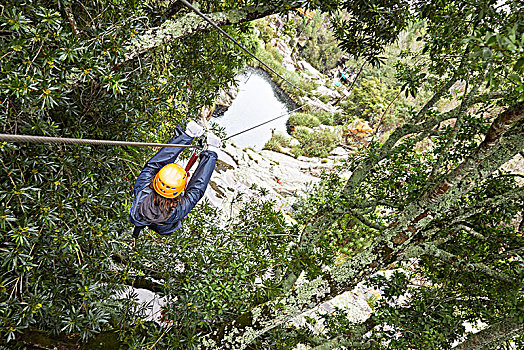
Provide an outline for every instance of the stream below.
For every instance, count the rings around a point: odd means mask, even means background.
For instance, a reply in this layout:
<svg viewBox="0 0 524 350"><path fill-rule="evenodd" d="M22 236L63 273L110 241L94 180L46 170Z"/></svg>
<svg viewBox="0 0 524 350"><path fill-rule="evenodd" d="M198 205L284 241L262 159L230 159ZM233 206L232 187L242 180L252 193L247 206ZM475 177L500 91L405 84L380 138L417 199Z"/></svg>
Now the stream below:
<svg viewBox="0 0 524 350"><path fill-rule="evenodd" d="M237 77L239 91L237 96L224 114L220 116L213 116L213 121L224 127L227 135L231 135L276 117L287 113L297 107L297 106L270 77L263 69L248 67L241 73ZM265 144L271 137L272 129L284 132L286 132L286 123L289 116L285 116L276 120L232 138L231 140L238 146L244 148L250 147L256 150L261 150Z"/></svg>

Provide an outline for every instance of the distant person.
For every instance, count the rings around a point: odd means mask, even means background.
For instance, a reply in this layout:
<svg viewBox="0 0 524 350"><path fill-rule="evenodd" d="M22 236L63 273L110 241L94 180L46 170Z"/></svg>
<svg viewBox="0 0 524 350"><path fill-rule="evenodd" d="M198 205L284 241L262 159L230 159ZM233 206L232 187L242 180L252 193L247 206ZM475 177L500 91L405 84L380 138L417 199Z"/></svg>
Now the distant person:
<svg viewBox="0 0 524 350"><path fill-rule="evenodd" d="M346 71L341 71L340 74L340 79L341 79L343 83L347 83L349 80L349 75L347 75Z"/></svg>
<svg viewBox="0 0 524 350"><path fill-rule="evenodd" d="M181 222L203 196L215 167L217 156L217 151L221 144L220 138L211 133L207 137L207 150L201 152L198 166L187 182L188 176L184 168L174 162L184 148L165 147L156 153L146 164L135 182L134 191L135 198L131 206L129 219L135 226L133 237L138 238L141 230L146 226L161 235L168 235L181 227ZM190 145L195 137L200 137L203 133L204 129L192 120L187 125L186 132L178 125L175 130L175 134L167 143Z"/></svg>

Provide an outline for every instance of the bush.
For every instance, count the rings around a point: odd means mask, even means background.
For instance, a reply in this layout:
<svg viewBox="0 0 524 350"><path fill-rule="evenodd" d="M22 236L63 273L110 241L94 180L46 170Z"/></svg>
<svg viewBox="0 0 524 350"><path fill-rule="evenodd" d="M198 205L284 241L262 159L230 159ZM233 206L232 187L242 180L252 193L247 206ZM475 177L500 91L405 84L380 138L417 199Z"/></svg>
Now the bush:
<svg viewBox="0 0 524 350"><path fill-rule="evenodd" d="M310 128L312 128L320 125L321 123L319 119L313 114L307 113L295 113L289 117L288 122L292 127L303 126Z"/></svg>
<svg viewBox="0 0 524 350"><path fill-rule="evenodd" d="M255 26L260 32L260 37L264 42L268 42L276 36L276 35L273 29L268 25L266 21L262 19L262 20L253 21Z"/></svg>
<svg viewBox="0 0 524 350"><path fill-rule="evenodd" d="M329 103L331 98L329 97L331 96L326 95L322 95L318 97L320 101L321 101L326 104Z"/></svg>
<svg viewBox="0 0 524 350"><path fill-rule="evenodd" d="M329 18L320 12L317 12L312 21L304 19L298 24L298 31L303 33L308 39L304 47L299 48L299 56L310 63L314 67L323 73L326 73L337 65L343 54L343 52L340 48L337 41L329 29Z"/></svg>
<svg viewBox="0 0 524 350"><path fill-rule="evenodd" d="M283 61L283 57L281 53L279 52L277 48L269 44L266 44L265 48L268 53L272 56L273 60L279 63L279 65L281 65Z"/></svg>
<svg viewBox="0 0 524 350"><path fill-rule="evenodd" d="M299 73L290 71L283 67L282 64L283 59L281 54L273 47L269 45L264 45L263 43L255 47L255 55L258 57L276 72L286 79L301 90L299 90L285 82L284 82L278 77L269 72L275 82L293 99L304 95L304 91L310 92L316 89L317 85L314 81L303 79L300 77ZM259 67L267 71L267 68L263 67L256 61L252 60L250 63L255 67Z"/></svg>
<svg viewBox="0 0 524 350"><path fill-rule="evenodd" d="M353 88L353 92L348 100L347 106L349 114L368 120L373 120L379 117L385 108L388 101L387 95L390 95L389 90L383 82L376 78L372 78L368 80L364 79L360 84L360 85Z"/></svg>
<svg viewBox="0 0 524 350"><path fill-rule="evenodd" d="M277 133L273 133L271 139L267 141L263 148L264 149L273 151L278 152L282 152L281 148L284 147L289 148L289 140L284 135Z"/></svg>
<svg viewBox="0 0 524 350"><path fill-rule="evenodd" d="M301 145L292 147L292 153L297 157L303 155L309 157L327 157L331 151L335 148L339 141L339 137L328 130L327 129L319 131L311 132L306 128L302 127L297 127L293 133L292 136L298 139Z"/></svg>
<svg viewBox="0 0 524 350"><path fill-rule="evenodd" d="M333 118L333 125L342 125L346 122L347 118L347 115L344 113L335 113L332 118Z"/></svg>
<svg viewBox="0 0 524 350"><path fill-rule="evenodd" d="M315 112L314 114L318 119L322 125L334 125L334 116L332 113L326 112Z"/></svg>

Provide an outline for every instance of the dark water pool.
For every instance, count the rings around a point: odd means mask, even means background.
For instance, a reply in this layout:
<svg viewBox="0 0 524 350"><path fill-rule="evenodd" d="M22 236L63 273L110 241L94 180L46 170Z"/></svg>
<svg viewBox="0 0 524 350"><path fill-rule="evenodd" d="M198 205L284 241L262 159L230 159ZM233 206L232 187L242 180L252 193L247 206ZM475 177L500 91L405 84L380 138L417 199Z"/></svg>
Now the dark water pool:
<svg viewBox="0 0 524 350"><path fill-rule="evenodd" d="M237 78L239 85L239 93L227 111L221 116L212 119L225 128L228 135L231 135L286 113L291 110L297 107L277 85L272 81L267 73L261 69L252 68L250 67L243 71ZM274 129L285 132L288 115L262 126L232 138L231 140L238 146L243 147L251 147L258 150L262 149L264 145L271 137L271 130Z"/></svg>

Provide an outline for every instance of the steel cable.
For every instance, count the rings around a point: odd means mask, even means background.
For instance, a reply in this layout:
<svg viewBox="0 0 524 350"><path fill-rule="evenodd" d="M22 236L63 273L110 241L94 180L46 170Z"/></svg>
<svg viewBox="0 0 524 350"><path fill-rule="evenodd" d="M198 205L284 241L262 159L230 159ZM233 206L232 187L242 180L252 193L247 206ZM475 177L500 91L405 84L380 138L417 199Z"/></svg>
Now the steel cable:
<svg viewBox="0 0 524 350"><path fill-rule="evenodd" d="M71 144L94 145L99 146L103 145L112 146L124 146L147 147L167 147L190 148L196 148L197 146L191 145L156 143L118 141L106 140L87 139L52 137L24 135L0 134L0 141L55 144ZM293 84L266 64L223 30L211 20L197 9L185 0L178 0L185 6L209 23L216 29L252 57L268 69L274 74L295 88L303 92L308 93ZM303 105L298 108L262 123L254 126L242 131L229 136L224 139L224 141L256 128L288 115L305 107Z"/></svg>
<svg viewBox="0 0 524 350"><path fill-rule="evenodd" d="M268 69L274 74L285 81L293 87L307 94L307 92L299 87L298 87L285 78L270 67L255 55L252 53L241 44L237 40L233 38L216 24L204 14L197 9L192 5L185 0L179 0L182 4L202 18L216 29L239 47L245 52L256 60Z"/></svg>
<svg viewBox="0 0 524 350"><path fill-rule="evenodd" d="M293 110L279 116L271 119L267 121L244 130L242 131L229 136L222 140L224 140L224 141L236 136L266 124L283 117L288 115L294 112L303 108L305 106L301 106Z"/></svg>
<svg viewBox="0 0 524 350"><path fill-rule="evenodd" d="M274 74L285 81L293 87L307 94L307 92L300 88L295 85L271 68L255 55L248 50L241 44L222 29L205 15L185 0L178 0L186 7L194 12L199 16L209 23L222 34L224 35L244 51L268 69ZM303 108L305 106L303 105L291 111L279 116L257 125L235 134L228 136L223 140L227 140L234 137L268 123L292 113Z"/></svg>
<svg viewBox="0 0 524 350"><path fill-rule="evenodd" d="M126 146L149 147L167 147L190 148L198 147L193 145L173 144L157 143L135 142L119 141L107 140L85 139L72 138L50 137L26 135L22 135L0 134L0 141L22 142L35 143L64 144L74 144L91 145Z"/></svg>

